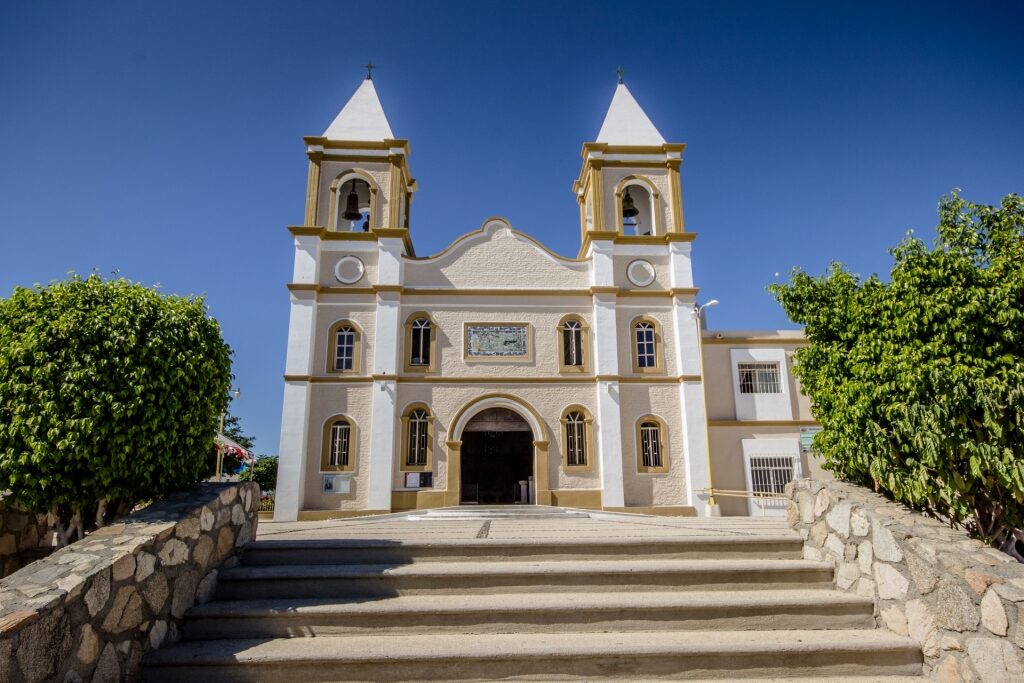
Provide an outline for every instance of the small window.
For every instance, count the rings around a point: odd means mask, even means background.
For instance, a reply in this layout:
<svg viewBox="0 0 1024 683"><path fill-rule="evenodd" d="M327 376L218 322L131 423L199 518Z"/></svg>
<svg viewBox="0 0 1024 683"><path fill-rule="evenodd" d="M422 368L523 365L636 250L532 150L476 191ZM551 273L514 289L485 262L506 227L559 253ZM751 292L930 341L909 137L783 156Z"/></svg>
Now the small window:
<svg viewBox="0 0 1024 683"><path fill-rule="evenodd" d="M323 425L320 461L320 471L325 472L341 472L354 470L356 458L356 424L349 416L337 415L327 420Z"/></svg>
<svg viewBox="0 0 1024 683"><path fill-rule="evenodd" d="M642 321L636 324L634 330L635 334L636 354L637 367L642 369L656 367L656 332L653 323Z"/></svg>
<svg viewBox="0 0 1024 683"><path fill-rule="evenodd" d="M583 466L587 465L586 438L586 422L584 417L578 410L567 414L565 419L566 437L566 465L571 466Z"/></svg>
<svg viewBox="0 0 1024 683"><path fill-rule="evenodd" d="M755 362L757 363L740 363L738 367L740 394L774 394L781 393L780 375L778 363Z"/></svg>
<svg viewBox="0 0 1024 683"><path fill-rule="evenodd" d="M408 450L406 463L410 466L423 466L427 465L428 441L428 415L424 409L416 409L409 415L408 424Z"/></svg>
<svg viewBox="0 0 1024 683"><path fill-rule="evenodd" d="M750 468L752 491L756 494L784 494L785 486L794 479L794 471L793 458L788 456L750 457Z"/></svg>
<svg viewBox="0 0 1024 683"><path fill-rule="evenodd" d="M342 326L336 331L335 342L334 371L350 371L354 369L356 334L354 329L349 326Z"/></svg>
<svg viewBox="0 0 1024 683"><path fill-rule="evenodd" d="M328 464L332 467L348 468L349 464L350 452L351 425L346 420L340 420L332 424L330 432L330 440Z"/></svg>
<svg viewBox="0 0 1024 683"><path fill-rule="evenodd" d="M418 318L412 322L411 336L410 365L415 366L430 366L430 354L431 324L429 320L424 318Z"/></svg>
<svg viewBox="0 0 1024 683"><path fill-rule="evenodd" d="M648 468L655 469L663 467L663 463L661 449L661 443L660 426L655 422L647 421L640 424L641 459L641 463L644 468Z"/></svg>
<svg viewBox="0 0 1024 683"><path fill-rule="evenodd" d="M565 366L570 367L578 367L583 366L582 324L576 320L567 320L563 325L563 361Z"/></svg>

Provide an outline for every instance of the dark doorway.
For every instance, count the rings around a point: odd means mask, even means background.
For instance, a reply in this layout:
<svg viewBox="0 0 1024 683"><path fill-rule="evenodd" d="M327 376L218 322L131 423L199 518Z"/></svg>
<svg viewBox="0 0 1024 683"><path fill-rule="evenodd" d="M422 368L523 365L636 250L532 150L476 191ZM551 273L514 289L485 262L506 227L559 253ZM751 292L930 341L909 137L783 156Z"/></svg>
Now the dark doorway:
<svg viewBox="0 0 1024 683"><path fill-rule="evenodd" d="M468 423L462 435L461 460L461 503L466 504L511 504L522 501L519 482L533 476L533 435L527 423L514 411L495 407L481 412Z"/></svg>

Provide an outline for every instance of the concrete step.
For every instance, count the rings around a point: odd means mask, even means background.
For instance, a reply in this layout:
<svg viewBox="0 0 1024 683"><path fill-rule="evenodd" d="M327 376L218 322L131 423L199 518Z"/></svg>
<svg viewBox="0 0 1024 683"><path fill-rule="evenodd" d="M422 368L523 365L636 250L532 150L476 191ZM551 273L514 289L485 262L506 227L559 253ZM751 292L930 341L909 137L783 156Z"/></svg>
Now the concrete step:
<svg viewBox="0 0 1024 683"><path fill-rule="evenodd" d="M548 506L524 505L489 506L479 505L465 505L457 507L437 508L413 511L408 514L408 518L414 520L489 519L579 519L589 518L589 513L582 510L570 509Z"/></svg>
<svg viewBox="0 0 1024 683"><path fill-rule="evenodd" d="M706 631L651 631L631 633L578 633L566 630L558 634L477 634L330 636L314 638L215 640L183 642L148 653L144 659L144 680L153 683L179 683L183 680L252 681L401 681L424 680L657 680L769 678L852 676L920 676L922 656L914 642L882 630L792 631L717 631L712 638Z"/></svg>
<svg viewBox="0 0 1024 683"><path fill-rule="evenodd" d="M764 559L801 559L803 542L797 533L755 536L694 536L670 539L577 540L557 541L468 539L460 541L395 541L351 539L268 541L258 541L247 544L242 560L245 565L256 566L292 564L403 564L432 561L530 561L549 560L568 561L639 558L664 559L735 558L744 557Z"/></svg>
<svg viewBox="0 0 1024 683"><path fill-rule="evenodd" d="M417 595L371 600L362 599L329 601L314 599L219 601L195 607L187 614L183 637L189 640L374 634L461 633L606 632L626 632L650 630L710 630L803 629L813 623L817 629L874 628L873 603L868 599L829 590L779 590L731 592L565 593L467 595L449 596Z"/></svg>
<svg viewBox="0 0 1024 683"><path fill-rule="evenodd" d="M564 562L437 562L402 565L309 565L241 566L222 571L218 578L217 598L222 600L318 597L382 597L431 593L438 595L460 595L474 593L572 592L703 590L765 590L781 588L825 588L831 585L833 570L829 563L800 560L640 560L607 560Z"/></svg>

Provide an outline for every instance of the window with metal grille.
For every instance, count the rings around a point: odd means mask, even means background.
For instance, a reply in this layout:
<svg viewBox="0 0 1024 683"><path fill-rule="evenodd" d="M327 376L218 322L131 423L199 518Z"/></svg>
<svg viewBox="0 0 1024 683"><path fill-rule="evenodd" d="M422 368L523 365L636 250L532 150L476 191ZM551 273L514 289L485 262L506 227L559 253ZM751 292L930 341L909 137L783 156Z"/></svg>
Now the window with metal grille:
<svg viewBox="0 0 1024 683"><path fill-rule="evenodd" d="M335 353L334 370L339 371L352 370L354 361L356 332L352 327L346 326L337 329L335 343Z"/></svg>
<svg viewBox="0 0 1024 683"><path fill-rule="evenodd" d="M750 458L750 466L752 489L755 494L782 494L786 484L793 480L794 468L793 458L789 456L756 456Z"/></svg>
<svg viewBox="0 0 1024 683"><path fill-rule="evenodd" d="M408 444L407 465L416 466L426 465L427 461L428 431L428 415L424 409L416 409L410 414L408 422Z"/></svg>
<svg viewBox="0 0 1024 683"><path fill-rule="evenodd" d="M656 367L656 340L654 324L642 320L635 325L635 335L637 368L651 368Z"/></svg>
<svg viewBox="0 0 1024 683"><path fill-rule="evenodd" d="M586 425L584 416L579 412L574 411L568 414L565 421L566 427L566 446L567 466L581 466L586 465Z"/></svg>
<svg viewBox="0 0 1024 683"><path fill-rule="evenodd" d="M412 322L411 341L411 347L410 365L417 366L430 366L430 346L431 324L429 320L424 318L418 318Z"/></svg>
<svg viewBox="0 0 1024 683"><path fill-rule="evenodd" d="M739 363L738 368L740 393L747 394L762 394L781 393L780 375L779 364L771 362L753 362L749 363Z"/></svg>
<svg viewBox="0 0 1024 683"><path fill-rule="evenodd" d="M567 320L563 326L563 338L564 366L583 366L582 334L582 326L580 322L575 320Z"/></svg>
<svg viewBox="0 0 1024 683"><path fill-rule="evenodd" d="M329 465L333 467L348 467L349 463L349 457L351 426L346 420L340 420L331 425L330 438Z"/></svg>
<svg viewBox="0 0 1024 683"><path fill-rule="evenodd" d="M646 468L657 468L662 467L662 459L660 437L660 426L654 422L643 422L640 427L640 435L642 454L642 465Z"/></svg>

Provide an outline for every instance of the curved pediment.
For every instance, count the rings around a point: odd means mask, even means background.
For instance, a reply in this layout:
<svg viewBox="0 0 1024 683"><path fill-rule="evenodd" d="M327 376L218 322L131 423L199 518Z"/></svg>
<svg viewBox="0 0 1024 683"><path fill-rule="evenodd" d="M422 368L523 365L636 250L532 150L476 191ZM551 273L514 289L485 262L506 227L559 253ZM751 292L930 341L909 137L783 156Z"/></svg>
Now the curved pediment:
<svg viewBox="0 0 1024 683"><path fill-rule="evenodd" d="M458 288L572 289L589 287L589 262L564 257L556 254L531 237L512 228L508 221L502 218L490 218L479 229L460 237L444 250L432 256L405 259L405 285L413 287Z"/></svg>

